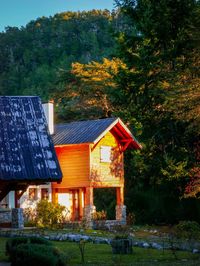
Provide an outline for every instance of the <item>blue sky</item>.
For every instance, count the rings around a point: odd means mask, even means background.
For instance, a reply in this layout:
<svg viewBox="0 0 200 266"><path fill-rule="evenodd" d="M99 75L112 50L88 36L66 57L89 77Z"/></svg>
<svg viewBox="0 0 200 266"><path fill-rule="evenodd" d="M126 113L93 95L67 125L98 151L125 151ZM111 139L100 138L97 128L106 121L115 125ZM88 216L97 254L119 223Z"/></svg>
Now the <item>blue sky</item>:
<svg viewBox="0 0 200 266"><path fill-rule="evenodd" d="M17 26L15 27L25 26L30 20L34 20L42 16L53 16L54 14L66 11L78 11L96 9L107 9L112 10L114 7L114 0L0 0L0 31L3 31L6 26Z"/></svg>

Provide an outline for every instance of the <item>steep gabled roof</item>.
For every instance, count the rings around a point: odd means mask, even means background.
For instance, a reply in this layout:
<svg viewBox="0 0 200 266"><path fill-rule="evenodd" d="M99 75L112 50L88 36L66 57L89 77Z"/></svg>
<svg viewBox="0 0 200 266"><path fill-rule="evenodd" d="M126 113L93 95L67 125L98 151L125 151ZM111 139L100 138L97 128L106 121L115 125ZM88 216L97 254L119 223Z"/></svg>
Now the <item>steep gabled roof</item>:
<svg viewBox="0 0 200 266"><path fill-rule="evenodd" d="M0 181L7 181L20 182L25 181L29 182L36 181L60 181L62 176L59 164L55 152L53 143L47 129L47 125L46 120L40 99L37 97L26 97L4 96L0 98Z"/></svg>
<svg viewBox="0 0 200 266"><path fill-rule="evenodd" d="M123 144L128 146L131 148L140 149L141 145L137 141L129 130L119 118L107 118L103 119L93 120L73 122L64 124L60 124L55 126L55 134L53 135L53 139L54 145L78 144L85 143L96 143L110 130ZM130 143L127 145L127 141Z"/></svg>

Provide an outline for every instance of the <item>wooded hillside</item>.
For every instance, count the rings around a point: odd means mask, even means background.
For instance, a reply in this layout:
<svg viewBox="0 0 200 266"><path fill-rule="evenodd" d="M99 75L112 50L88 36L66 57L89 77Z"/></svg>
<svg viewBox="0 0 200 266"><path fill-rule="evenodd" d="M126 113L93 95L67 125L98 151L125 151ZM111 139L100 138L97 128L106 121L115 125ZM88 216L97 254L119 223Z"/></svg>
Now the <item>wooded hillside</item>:
<svg viewBox="0 0 200 266"><path fill-rule="evenodd" d="M69 68L72 62L88 63L92 60L100 60L104 57L111 57L115 49L115 41L111 33L113 27L118 27L117 21L112 14L108 11L93 10L88 12L67 12L59 14L49 18L43 17L29 23L26 26L19 29L14 27L7 27L5 32L0 33L0 83L1 95L16 95L20 94L27 95L31 95L36 94L47 100L51 91L57 89L56 81L57 73L61 69L65 69Z"/></svg>
<svg viewBox="0 0 200 266"><path fill-rule="evenodd" d="M107 10L101 11L97 10L76 13L68 12L62 13L49 18L44 17L31 22L24 28L7 28L6 33L0 33L0 94L5 95L40 95L43 100L54 99L56 104L57 121L67 121L114 116L119 116L131 129L143 146L141 151L126 153L126 204L129 212L135 212L137 222L152 223L174 223L180 220L200 220L200 83L200 1L190 0L140 0L136 1L120 0L116 2L118 9L111 14ZM96 192L96 199L97 209L105 209L109 206L112 214L115 196L110 193Z"/></svg>

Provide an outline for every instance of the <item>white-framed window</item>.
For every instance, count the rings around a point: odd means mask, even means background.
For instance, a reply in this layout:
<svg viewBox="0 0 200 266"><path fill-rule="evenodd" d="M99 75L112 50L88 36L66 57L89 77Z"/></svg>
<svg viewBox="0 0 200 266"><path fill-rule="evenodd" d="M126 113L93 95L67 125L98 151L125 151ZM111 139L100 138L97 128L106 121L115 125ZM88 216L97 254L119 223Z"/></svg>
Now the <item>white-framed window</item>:
<svg viewBox="0 0 200 266"><path fill-rule="evenodd" d="M49 192L48 188L41 188L41 199L46 200L50 199L49 198Z"/></svg>
<svg viewBox="0 0 200 266"><path fill-rule="evenodd" d="M113 147L107 146L101 146L100 149L100 161L103 162L111 162L111 148Z"/></svg>
<svg viewBox="0 0 200 266"><path fill-rule="evenodd" d="M37 188L29 188L28 192L29 200L36 200L37 198Z"/></svg>

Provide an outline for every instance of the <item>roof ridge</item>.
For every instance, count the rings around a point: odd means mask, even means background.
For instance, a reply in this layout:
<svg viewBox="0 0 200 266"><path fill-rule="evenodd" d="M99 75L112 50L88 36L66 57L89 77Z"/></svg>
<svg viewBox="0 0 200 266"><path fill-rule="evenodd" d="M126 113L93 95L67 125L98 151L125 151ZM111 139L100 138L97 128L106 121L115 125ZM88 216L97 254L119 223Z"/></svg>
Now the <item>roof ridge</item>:
<svg viewBox="0 0 200 266"><path fill-rule="evenodd" d="M118 119L118 117L109 117L107 118L92 119L85 120L81 120L68 122L60 123L56 123L55 126L59 126L68 124L77 123L89 122L93 122L107 120L111 119L110 120L112 119L113 121Z"/></svg>

